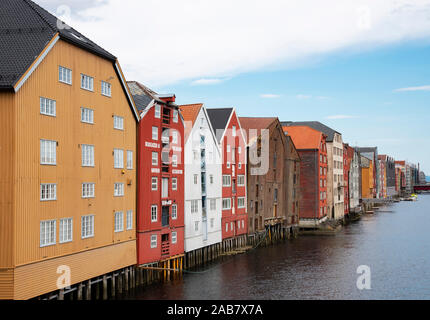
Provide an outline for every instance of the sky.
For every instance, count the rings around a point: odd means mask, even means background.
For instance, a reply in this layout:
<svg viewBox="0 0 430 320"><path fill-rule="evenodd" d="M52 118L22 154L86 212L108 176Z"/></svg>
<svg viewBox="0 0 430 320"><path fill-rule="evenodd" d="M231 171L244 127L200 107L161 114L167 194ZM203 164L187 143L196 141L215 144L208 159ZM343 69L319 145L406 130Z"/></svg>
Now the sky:
<svg viewBox="0 0 430 320"><path fill-rule="evenodd" d="M388 154L398 159L420 164L422 170L430 175L430 58L430 0L303 0L299 1L271 0L180 0L35 0L41 5L116 56L119 60L127 79L139 81L160 93L175 93L178 104L203 102L207 107L235 107L239 116L277 117L282 121L319 121L342 133L344 142L354 146L378 146L379 154Z"/></svg>

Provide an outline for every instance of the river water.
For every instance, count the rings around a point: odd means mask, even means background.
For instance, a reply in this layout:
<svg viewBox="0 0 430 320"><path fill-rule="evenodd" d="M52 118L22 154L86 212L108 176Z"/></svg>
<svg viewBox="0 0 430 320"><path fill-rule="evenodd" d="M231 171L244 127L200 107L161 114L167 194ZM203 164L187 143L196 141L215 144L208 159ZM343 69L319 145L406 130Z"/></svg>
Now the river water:
<svg viewBox="0 0 430 320"><path fill-rule="evenodd" d="M201 299L205 300L220 299L259 299L263 300L274 299L430 299L430 195L420 195L417 202L400 202L382 208L373 215L363 215L362 219L345 227L336 236L304 236L272 247L258 248L247 253L234 256L201 269L203 273L185 274L182 279L166 284L155 284L139 289L124 299ZM363 264L370 268L370 289L359 290L356 283L359 275L356 268Z"/></svg>

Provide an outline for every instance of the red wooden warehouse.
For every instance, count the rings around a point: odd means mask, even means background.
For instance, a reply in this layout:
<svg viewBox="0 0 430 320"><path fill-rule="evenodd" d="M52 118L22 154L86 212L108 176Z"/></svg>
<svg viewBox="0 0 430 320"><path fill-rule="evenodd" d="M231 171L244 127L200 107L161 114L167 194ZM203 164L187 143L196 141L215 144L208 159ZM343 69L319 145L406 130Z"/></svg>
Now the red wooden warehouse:
<svg viewBox="0 0 430 320"><path fill-rule="evenodd" d="M183 148L184 122L175 101L175 94L160 95L141 84L137 82L128 82L129 87L140 114L141 119L138 128L138 177L137 200L137 260L139 265L162 261L169 261L173 259L180 259L184 251L184 159Z"/></svg>
<svg viewBox="0 0 430 320"><path fill-rule="evenodd" d="M306 126L284 126L283 129L292 139L301 158L300 167L300 189L302 196L300 203L299 227L304 228L312 228L323 222L327 219L327 151L326 140L327 136L321 132Z"/></svg>
<svg viewBox="0 0 430 320"><path fill-rule="evenodd" d="M246 177L246 145L245 138L241 129L240 123L234 108L221 108L217 109L207 109L210 120L221 148L222 160L222 174L223 178L222 191L222 240L236 237L246 235L248 231L248 227Z"/></svg>

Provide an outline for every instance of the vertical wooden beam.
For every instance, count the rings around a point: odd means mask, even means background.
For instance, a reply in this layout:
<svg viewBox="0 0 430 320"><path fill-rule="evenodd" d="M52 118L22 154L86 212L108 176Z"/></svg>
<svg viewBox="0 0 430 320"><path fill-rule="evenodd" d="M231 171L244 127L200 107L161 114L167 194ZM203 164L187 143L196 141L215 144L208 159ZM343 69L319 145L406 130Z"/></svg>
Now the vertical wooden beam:
<svg viewBox="0 0 430 320"><path fill-rule="evenodd" d="M64 289L60 289L58 295L58 300L64 300Z"/></svg>
<svg viewBox="0 0 430 320"><path fill-rule="evenodd" d="M91 300L91 280L88 280L86 284L86 300Z"/></svg>
<svg viewBox="0 0 430 320"><path fill-rule="evenodd" d="M111 284L111 296L114 298L116 295L116 283L115 274L113 271L112 275Z"/></svg>
<svg viewBox="0 0 430 320"><path fill-rule="evenodd" d="M107 280L106 275L103 275L103 300L107 300L108 296L107 287Z"/></svg>
<svg viewBox="0 0 430 320"><path fill-rule="evenodd" d="M83 292L83 286L82 282L80 283L79 283L78 287L77 296L77 300L82 300Z"/></svg>

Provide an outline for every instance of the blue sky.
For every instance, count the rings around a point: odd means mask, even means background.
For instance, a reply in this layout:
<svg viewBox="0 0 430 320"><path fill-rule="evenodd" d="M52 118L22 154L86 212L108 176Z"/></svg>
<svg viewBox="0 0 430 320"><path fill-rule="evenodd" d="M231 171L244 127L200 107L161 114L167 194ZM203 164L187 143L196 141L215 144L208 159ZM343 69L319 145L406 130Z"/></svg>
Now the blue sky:
<svg viewBox="0 0 430 320"><path fill-rule="evenodd" d="M358 53L340 52L321 58L317 61L284 70L281 64L276 68L241 74L212 84L196 85L191 81L184 81L171 85L156 87L161 92L175 92L179 104L202 102L208 107L216 107L235 106L240 116L277 116L281 120L315 120L320 121L341 132L345 141L352 145L369 146L378 146L380 153L392 155L397 159L406 159L412 162L421 164L421 168L430 174L430 123L430 90L396 91L396 89L430 85L430 42L424 40L388 46ZM261 97L264 95L274 95L269 98Z"/></svg>
<svg viewBox="0 0 430 320"><path fill-rule="evenodd" d="M118 57L127 79L139 81L161 93L176 93L178 103L204 102L207 107L235 106L240 116L277 116L282 120L318 120L341 132L345 141L353 145L378 146L380 153L393 155L396 159L419 163L426 173L430 174L429 122L430 72L430 0L216 0L144 0L34 0L63 20Z"/></svg>

